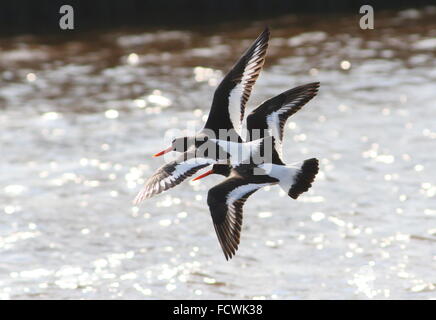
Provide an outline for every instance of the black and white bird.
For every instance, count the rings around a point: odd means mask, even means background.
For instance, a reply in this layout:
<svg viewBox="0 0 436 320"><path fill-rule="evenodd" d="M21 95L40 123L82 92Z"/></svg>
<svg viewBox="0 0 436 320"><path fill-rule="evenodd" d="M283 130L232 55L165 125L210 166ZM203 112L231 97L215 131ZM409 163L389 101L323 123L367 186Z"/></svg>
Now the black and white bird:
<svg viewBox="0 0 436 320"><path fill-rule="evenodd" d="M260 141L242 146L237 144L243 141L240 136L241 123L244 117L246 104L250 96L253 87L259 75L264 63L270 34L269 29L266 28L240 58L220 83L215 92L210 112L204 128L194 136L174 139L169 147L162 151L155 154L154 157L161 156L171 151L182 152L175 160L162 166L145 183L143 188L136 197L134 201L136 205L142 201L169 189L179 184L187 178L206 166L219 162L229 162L231 150L248 150L250 155L252 149L257 150L262 142ZM204 149L209 150L214 149L214 144L216 148L215 157L205 154L198 155L200 147L209 147ZM219 140L220 130L225 130L230 138L224 144ZM218 155L223 154L221 159Z"/></svg>
<svg viewBox="0 0 436 320"><path fill-rule="evenodd" d="M233 167L243 164L272 162L272 159L280 159L276 150L274 137L268 137L247 142L240 142L225 141L217 139L210 139L205 143L198 147L192 146L189 150L178 155L176 159L160 167L146 182L144 186L134 200L135 206L144 200L176 186L195 173L199 170L213 164L224 164ZM211 153L216 154L211 157Z"/></svg>
<svg viewBox="0 0 436 320"><path fill-rule="evenodd" d="M232 258L238 248L242 223L242 207L247 198L258 189L268 185L279 184L289 196L295 199L302 193L309 189L318 171L318 160L314 158L286 166L282 159L282 144L284 127L287 119L316 95L320 83L312 83L289 90L263 103L247 117L248 138L246 143L241 137L241 126L245 113L245 107L254 84L258 77L264 63L269 37L269 30L266 28L223 79L215 92L210 113L203 130L192 137L185 137L174 139L170 147L154 155L159 156L172 151L180 152L176 159L158 169L153 176L149 178L133 202L137 205L143 200L176 186L199 170L213 164L212 170L198 178L214 172L228 177L224 181L211 189L208 194L208 203L217 235L226 259ZM270 158L260 163L252 160L261 155L265 156L266 150L270 151ZM220 139L220 130L231 132L230 138ZM206 152L215 150L213 157Z"/></svg>
<svg viewBox="0 0 436 320"><path fill-rule="evenodd" d="M238 248L240 241L240 235L242 226L243 214L243 206L248 197L261 188L267 186L279 184L282 189L293 199L297 199L299 195L308 190L311 186L319 169L317 158L312 158L299 163L288 165L263 164L259 165L242 165L232 168L227 165L215 164L211 170L195 179L196 180L200 179L211 173L225 175L227 179L210 189L208 193L207 200L218 239L227 260L233 256Z"/></svg>
<svg viewBox="0 0 436 320"><path fill-rule="evenodd" d="M319 83L310 83L284 92L264 102L247 117L247 128L249 132L248 139L256 135L264 138L265 134L274 137L275 146L280 156L273 159L270 163L252 164L245 164L233 166L222 164L215 164L211 170L193 179L198 180L210 174L219 174L228 177L224 181L209 190L207 200L218 239L227 260L234 255L239 245L243 214L243 206L248 197L256 191L263 187L278 184L292 199L297 199L299 195L309 189L319 169L318 160L314 158L306 160L300 163L285 165L281 158L282 150L281 151L285 125L288 118L300 109L317 94Z"/></svg>
<svg viewBox="0 0 436 320"><path fill-rule="evenodd" d="M205 137L217 139L220 134L220 130L235 130L235 137L234 142L241 142L240 134L242 122L244 118L246 105L254 85L264 64L270 33L267 27L264 30L240 58L223 79L215 91L209 115L207 120L203 129L194 136L177 138L173 140L171 146L162 151L155 154L154 156L160 156L168 152L173 151L185 152L193 145L198 146L203 143ZM209 136L212 132L213 136Z"/></svg>

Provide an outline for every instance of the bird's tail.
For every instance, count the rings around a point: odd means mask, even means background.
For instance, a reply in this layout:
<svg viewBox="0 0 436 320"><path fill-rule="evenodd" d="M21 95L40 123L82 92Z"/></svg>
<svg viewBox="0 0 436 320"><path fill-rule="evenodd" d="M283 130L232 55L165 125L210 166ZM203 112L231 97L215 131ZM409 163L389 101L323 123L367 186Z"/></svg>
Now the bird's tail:
<svg viewBox="0 0 436 320"><path fill-rule="evenodd" d="M262 164L258 166L261 171L257 174L267 174L271 177L277 179L277 182L282 189L293 199L297 199L299 195L309 190L319 170L319 162L315 157L304 161L287 165L278 165L270 163ZM255 175L257 171L253 171Z"/></svg>
<svg viewBox="0 0 436 320"><path fill-rule="evenodd" d="M287 186L281 185L284 190L291 198L296 199L303 193L309 190L315 177L319 170L319 163L316 158L312 158L304 161L298 168L293 175L290 188L288 183Z"/></svg>

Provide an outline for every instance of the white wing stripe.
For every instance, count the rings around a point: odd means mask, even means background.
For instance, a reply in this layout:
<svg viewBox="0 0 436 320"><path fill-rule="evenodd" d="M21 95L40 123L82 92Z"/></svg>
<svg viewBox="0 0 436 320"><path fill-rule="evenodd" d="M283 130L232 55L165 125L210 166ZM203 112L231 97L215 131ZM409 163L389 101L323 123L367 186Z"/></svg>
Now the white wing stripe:
<svg viewBox="0 0 436 320"><path fill-rule="evenodd" d="M262 184L255 184L251 183L253 184L248 184L240 186L232 190L227 196L226 203L229 207L233 207L234 202L242 198L248 193L252 191L254 191L264 186L270 185L268 183Z"/></svg>
<svg viewBox="0 0 436 320"><path fill-rule="evenodd" d="M244 110L244 104L246 103L244 95L249 95L251 91L251 87L250 80L255 79L260 72L264 62L264 60L261 55L265 50L264 45L265 47L265 42L259 42L255 48L251 57L247 63L242 74L241 80L231 91L229 97L229 109L230 119L236 131L240 136L241 132L241 127L242 117Z"/></svg>
<svg viewBox="0 0 436 320"><path fill-rule="evenodd" d="M230 164L235 165L242 163L247 163L253 155L259 152L259 149L264 139L258 139L253 141L241 143L216 139L210 139L210 141L214 142L226 152L230 155Z"/></svg>
<svg viewBox="0 0 436 320"><path fill-rule="evenodd" d="M240 108L242 101L243 92L243 88L244 84L243 83L239 83L230 93L229 100L229 110L230 120L232 123L235 130L240 136L241 132L241 124L242 126L240 119L241 112Z"/></svg>

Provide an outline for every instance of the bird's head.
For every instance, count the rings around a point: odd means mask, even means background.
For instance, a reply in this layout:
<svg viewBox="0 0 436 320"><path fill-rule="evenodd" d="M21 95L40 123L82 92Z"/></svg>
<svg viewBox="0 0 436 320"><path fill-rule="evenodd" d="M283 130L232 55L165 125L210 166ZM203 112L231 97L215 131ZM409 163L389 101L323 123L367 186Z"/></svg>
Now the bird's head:
<svg viewBox="0 0 436 320"><path fill-rule="evenodd" d="M171 151L181 152L185 152L193 146L198 147L208 139L203 137L189 136L184 136L186 137L181 137L173 139L170 146L162 151L157 153L152 156L155 157L161 156Z"/></svg>

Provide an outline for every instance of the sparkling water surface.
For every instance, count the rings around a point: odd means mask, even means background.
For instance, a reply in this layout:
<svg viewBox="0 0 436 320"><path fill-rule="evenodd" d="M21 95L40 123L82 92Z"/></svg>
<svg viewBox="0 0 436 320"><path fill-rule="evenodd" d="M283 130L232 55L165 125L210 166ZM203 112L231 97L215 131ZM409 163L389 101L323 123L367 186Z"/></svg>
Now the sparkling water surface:
<svg viewBox="0 0 436 320"><path fill-rule="evenodd" d="M0 298L5 299L432 299L436 298L436 59L436 6L417 10L389 11L376 14L375 30L360 30L357 14L332 17L291 15L264 21L235 22L184 29L130 29L75 35L59 39L49 36L21 36L0 39ZM245 204L241 245L233 260L226 262L219 246L206 203L207 190L223 179L215 175L196 182L187 182L134 208L132 201L145 179L164 162L150 155L166 147L165 137L201 127L207 116L215 86L243 51L268 23L271 27L272 36L266 63L248 104L249 111L264 100L294 86L320 80L320 94L289 120L285 130L284 157L288 163L314 157L320 158L320 172L311 190L294 202L275 186L256 192Z"/></svg>

